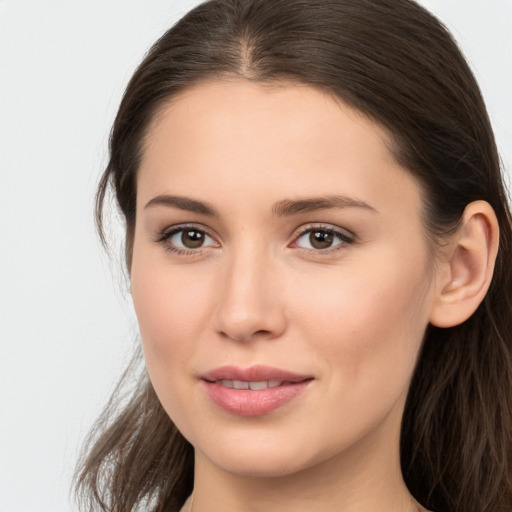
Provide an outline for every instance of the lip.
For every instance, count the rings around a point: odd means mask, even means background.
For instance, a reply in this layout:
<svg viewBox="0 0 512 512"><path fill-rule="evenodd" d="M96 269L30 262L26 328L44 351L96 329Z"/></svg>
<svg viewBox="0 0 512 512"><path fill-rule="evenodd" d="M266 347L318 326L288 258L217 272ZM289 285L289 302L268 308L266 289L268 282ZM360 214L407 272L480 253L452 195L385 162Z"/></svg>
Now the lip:
<svg viewBox="0 0 512 512"><path fill-rule="evenodd" d="M258 381L273 380L285 381L295 383L313 378L311 375L300 374L275 367L260 365L256 365L246 368L240 368L235 366L225 365L214 369L201 375L202 379L210 382L222 380Z"/></svg>
<svg viewBox="0 0 512 512"><path fill-rule="evenodd" d="M267 414L283 406L304 392L309 386L313 379L311 375L300 374L279 368L260 365L256 365L248 368L241 368L233 366L222 366L207 372L200 376L207 394L214 404L229 413L242 416L259 416ZM222 381L231 381L254 382L272 381L272 387L267 387L263 389L250 390L244 389L235 389L222 384Z"/></svg>

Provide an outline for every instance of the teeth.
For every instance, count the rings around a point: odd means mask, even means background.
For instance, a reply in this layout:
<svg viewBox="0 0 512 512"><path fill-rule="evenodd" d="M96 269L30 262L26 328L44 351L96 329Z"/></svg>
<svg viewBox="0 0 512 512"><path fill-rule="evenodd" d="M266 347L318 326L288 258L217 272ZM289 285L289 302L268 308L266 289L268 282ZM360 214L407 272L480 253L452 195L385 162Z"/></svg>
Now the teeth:
<svg viewBox="0 0 512 512"><path fill-rule="evenodd" d="M249 382L249 388L252 390L259 390L268 388L267 381L260 381L258 382Z"/></svg>
<svg viewBox="0 0 512 512"><path fill-rule="evenodd" d="M278 380L260 381L256 381L252 382L233 380L224 379L217 382L224 387L239 390L260 390L270 388L274 388L280 386L283 382Z"/></svg>

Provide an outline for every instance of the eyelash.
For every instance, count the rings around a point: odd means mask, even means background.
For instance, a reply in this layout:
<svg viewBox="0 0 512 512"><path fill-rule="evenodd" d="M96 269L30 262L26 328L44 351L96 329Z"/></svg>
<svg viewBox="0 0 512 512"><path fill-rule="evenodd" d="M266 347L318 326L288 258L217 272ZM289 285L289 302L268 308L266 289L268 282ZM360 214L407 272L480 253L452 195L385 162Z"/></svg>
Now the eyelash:
<svg viewBox="0 0 512 512"><path fill-rule="evenodd" d="M298 233L294 235L291 247L295 247L309 254L324 256L327 256L344 249L348 245L353 244L356 240L355 235L345 230L335 228L331 226L316 224L311 225L311 224L301 228L301 229ZM304 248L297 245L298 240L308 234L314 233L317 232L326 233L338 239L339 243L333 246L324 249Z"/></svg>
<svg viewBox="0 0 512 512"><path fill-rule="evenodd" d="M179 225L165 230L158 234L155 241L161 244L166 251L184 256L189 256L198 255L202 253L203 246L199 247L196 249L186 249L177 247L169 243L170 239L177 234L188 230L203 234L214 240L216 239L205 229L192 224L186 224L184 225Z"/></svg>
<svg viewBox="0 0 512 512"><path fill-rule="evenodd" d="M336 229L331 226L316 224L302 227L300 231L293 235L293 241L289 246L300 250L306 253L325 256L341 250L348 245L353 244L356 240L355 235L345 230ZM155 240L156 242L161 244L166 251L183 256L187 256L200 255L205 246L201 246L195 249L184 249L168 243L172 237L187 230L203 234L215 241L215 237L206 229L192 224L179 225L163 231L159 233ZM338 239L339 243L331 247L323 249L305 248L299 246L297 242L306 235L315 232L319 232L326 233Z"/></svg>

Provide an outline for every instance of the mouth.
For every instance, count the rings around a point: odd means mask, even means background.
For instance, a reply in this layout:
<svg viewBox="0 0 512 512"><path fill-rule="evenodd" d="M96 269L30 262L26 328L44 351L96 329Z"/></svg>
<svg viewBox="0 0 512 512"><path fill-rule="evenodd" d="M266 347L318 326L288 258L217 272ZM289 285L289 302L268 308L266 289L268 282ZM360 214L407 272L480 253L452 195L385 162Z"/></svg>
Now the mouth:
<svg viewBox="0 0 512 512"><path fill-rule="evenodd" d="M213 370L201 376L202 381L207 395L214 404L229 413L241 416L259 416L268 414L288 403L303 393L314 379L311 375L298 374L277 368L262 366L254 366L244 369L232 366L225 366Z"/></svg>
<svg viewBox="0 0 512 512"><path fill-rule="evenodd" d="M275 388L284 385L285 381L274 380L262 381L249 381L235 380L224 379L217 381L213 381L217 384L223 386L227 388L238 390L253 390L253 391L271 388Z"/></svg>
<svg viewBox="0 0 512 512"><path fill-rule="evenodd" d="M283 382L295 383L314 378L313 375L301 374L280 368L262 365L255 365L245 368L229 365L216 368L201 375L201 378L210 382L233 382L252 383L256 384L266 382L268 387L276 387Z"/></svg>

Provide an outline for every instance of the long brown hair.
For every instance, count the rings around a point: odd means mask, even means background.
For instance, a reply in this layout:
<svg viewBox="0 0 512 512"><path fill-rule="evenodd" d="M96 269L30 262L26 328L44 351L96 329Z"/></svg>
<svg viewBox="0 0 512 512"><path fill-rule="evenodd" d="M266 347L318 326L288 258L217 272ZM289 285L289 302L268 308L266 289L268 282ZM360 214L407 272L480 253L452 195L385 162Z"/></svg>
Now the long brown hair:
<svg viewBox="0 0 512 512"><path fill-rule="evenodd" d="M330 92L386 128L394 136L394 157L418 179L423 191L425 227L433 245L456 228L466 204L476 199L487 200L495 210L500 226L500 247L492 284L482 304L465 323L447 330L429 326L407 400L401 434L402 473L412 494L423 505L438 512L495 512L512 510L512 309L511 220L492 131L479 87L452 37L438 20L412 0L210 0L192 10L156 42L131 79L120 106L110 137L110 160L99 185L96 207L97 221L103 242L103 207L106 194L112 188L126 222L126 263L130 269L135 219L137 173L144 136L157 111L176 94L203 79L236 77L259 82L279 82L307 84ZM163 410L143 369L135 385L121 405L113 397L92 433L78 469L77 490L87 509L97 507L114 512L133 512L144 506L156 511L178 511L193 488L193 450Z"/></svg>

